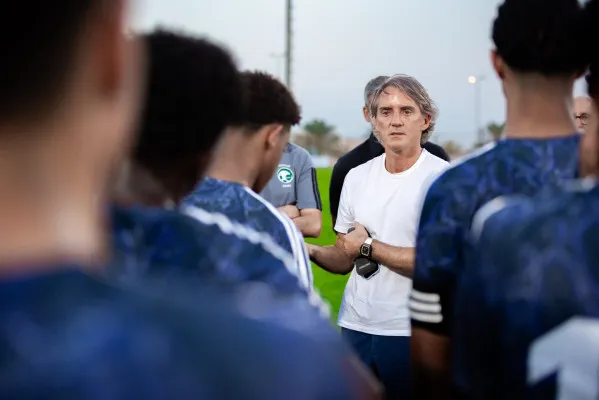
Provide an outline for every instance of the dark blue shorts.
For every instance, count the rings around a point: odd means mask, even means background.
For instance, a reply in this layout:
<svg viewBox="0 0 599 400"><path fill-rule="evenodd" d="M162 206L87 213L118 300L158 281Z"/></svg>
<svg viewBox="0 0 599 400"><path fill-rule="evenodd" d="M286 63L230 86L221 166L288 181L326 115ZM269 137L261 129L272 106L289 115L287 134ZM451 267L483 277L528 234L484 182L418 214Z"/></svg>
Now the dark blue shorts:
<svg viewBox="0 0 599 400"><path fill-rule="evenodd" d="M386 336L374 335L342 328L342 335L347 342L354 348L362 362L369 366L385 387L386 398L391 400L400 399L411 399L411 383L409 370L410 362L410 336Z"/></svg>

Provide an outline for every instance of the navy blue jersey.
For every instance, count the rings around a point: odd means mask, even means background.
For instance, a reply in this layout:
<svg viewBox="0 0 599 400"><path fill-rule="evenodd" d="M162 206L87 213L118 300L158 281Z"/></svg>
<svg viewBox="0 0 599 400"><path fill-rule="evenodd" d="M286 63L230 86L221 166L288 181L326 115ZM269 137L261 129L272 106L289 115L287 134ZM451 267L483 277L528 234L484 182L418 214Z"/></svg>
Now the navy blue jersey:
<svg viewBox="0 0 599 400"><path fill-rule="evenodd" d="M350 354L333 328L301 303L279 299L250 283L242 290L232 286L201 286L196 288L193 306L176 292L170 293L167 299L150 290L127 293L102 283L74 269L68 270L46 266L37 271L47 271L47 275L0 280L0 398L103 399L339 399L359 397L351 388L353 377L346 375ZM280 309L292 310L295 319L281 316ZM306 330L319 333L307 335Z"/></svg>
<svg viewBox="0 0 599 400"><path fill-rule="evenodd" d="M237 183L219 180L207 177L196 188L182 203L183 207L198 207L209 212L222 214L231 220L256 231L271 236L276 244L294 257L297 275L306 289L312 289L312 274L311 267L301 233L290 219L279 212L269 203L249 188Z"/></svg>
<svg viewBox="0 0 599 400"><path fill-rule="evenodd" d="M550 197L498 199L481 208L473 223L473 236L481 236L475 241L477 266L463 271L456 295L453 344L454 364L454 381L462 398L551 399L599 399L599 230L599 188L592 183Z"/></svg>
<svg viewBox="0 0 599 400"><path fill-rule="evenodd" d="M165 285L180 285L181 281L193 285L196 281L217 280L236 282L261 281L268 284L270 288L281 293L301 294L305 298L305 290L301 288L298 279L291 272L294 267L293 259L286 253L273 251L259 243L253 242L251 232L240 229L231 229L224 231L227 227L222 225L222 221L198 220L175 211L144 207L113 207L111 211L114 258L108 271L108 275L119 282L132 283L155 278ZM209 217L214 215L203 213Z"/></svg>
<svg viewBox="0 0 599 400"><path fill-rule="evenodd" d="M413 326L425 329L446 336L450 336L454 294L458 277L463 268L469 264L471 248L467 239L474 214L485 203L499 196L513 194L534 195L542 190L577 176L579 160L578 154L579 134L567 137L550 139L506 139L490 145L449 169L434 182L428 191L423 205L417 238L415 268L411 300L411 314Z"/></svg>

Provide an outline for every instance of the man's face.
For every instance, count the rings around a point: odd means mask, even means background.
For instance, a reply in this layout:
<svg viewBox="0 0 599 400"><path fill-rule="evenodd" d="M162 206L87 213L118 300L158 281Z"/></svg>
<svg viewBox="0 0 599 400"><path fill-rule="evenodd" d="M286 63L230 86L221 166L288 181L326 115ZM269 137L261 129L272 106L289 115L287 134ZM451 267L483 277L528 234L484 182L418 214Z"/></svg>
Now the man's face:
<svg viewBox="0 0 599 400"><path fill-rule="evenodd" d="M587 128L592 111L592 103L590 99L586 97L579 97L574 100L574 117L576 121L577 129L581 132L586 133Z"/></svg>
<svg viewBox="0 0 599 400"><path fill-rule="evenodd" d="M408 149L419 148L422 132L427 129L430 123L430 119L422 114L417 104L400 90L394 87L388 87L383 92L379 98L376 115L372 121L375 132L379 139L385 147L394 152L401 152Z"/></svg>

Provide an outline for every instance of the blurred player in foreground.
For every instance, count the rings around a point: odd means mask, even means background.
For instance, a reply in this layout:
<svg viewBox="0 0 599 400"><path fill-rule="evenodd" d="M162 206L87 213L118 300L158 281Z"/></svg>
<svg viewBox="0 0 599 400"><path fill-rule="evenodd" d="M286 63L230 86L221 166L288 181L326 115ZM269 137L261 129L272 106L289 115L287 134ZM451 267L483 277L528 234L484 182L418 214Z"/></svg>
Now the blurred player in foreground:
<svg viewBox="0 0 599 400"><path fill-rule="evenodd" d="M499 8L493 27L493 38L496 48L492 51L491 58L494 69L501 80L507 103L505 139L489 145L455 165L436 180L428 191L422 210L417 242L414 282L411 298L411 312L413 331L412 354L418 398L449 396L450 344L453 322L454 296L462 271L478 267L471 259L472 249L467 239L474 214L486 202L500 195L513 194L533 195L541 190L577 176L578 172L579 137L572 116L572 93L575 80L584 73L588 64L585 58L584 36L580 32L581 5L576 0L506 0Z"/></svg>
<svg viewBox="0 0 599 400"><path fill-rule="evenodd" d="M2 303L0 314L0 398L96 398L125 399L196 398L212 399L229 398L360 398L376 392L362 384L344 346L337 340L311 339L296 329L257 320L256 304L247 290L243 296L219 287L198 287L192 303L172 292L167 300L149 290L129 294L90 277L85 273L99 271L108 255L102 220L110 174L127 149L143 77L139 44L125 37L125 1L65 0L58 2L36 2L34 14L31 3L7 2L0 6L3 21L0 48L7 59L0 65L0 200L2 240L0 244L0 295ZM284 302L271 302L261 289L259 305L286 308ZM17 32L31 22L26 35L7 34Z"/></svg>
<svg viewBox="0 0 599 400"><path fill-rule="evenodd" d="M302 236L293 222L277 210L274 206L258 195L270 180L289 141L291 126L300 122L300 109L289 90L280 82L270 75L258 72L244 72L242 76L245 104L244 111L240 122L231 124L228 128L219 144L206 178L199 183L195 189L183 202L184 209L189 206L201 208L210 212L222 214L236 223L248 226L258 232L271 236L275 245L292 255L295 261L294 272L305 289L312 290L312 273Z"/></svg>
<svg viewBox="0 0 599 400"><path fill-rule="evenodd" d="M194 218L165 208L178 202L183 194L189 193L206 170L217 142L226 126L240 116L242 105L241 79L230 54L210 41L179 33L159 30L143 36L148 52L148 84L140 129L131 157L124 163L116 186L114 204L112 211L112 234L115 261L108 271L110 277L122 283L134 284L149 279L157 280L168 290L178 290L171 287L184 284L193 286L197 280L222 280L232 282L260 281L268 283L270 288L282 294L297 294L306 298L295 277L287 270L294 267L294 259L280 250L278 254L265 248L263 243L250 242L250 236L257 235L248 227L241 229L227 229L233 222L203 210L194 210ZM262 242L269 239L265 234Z"/></svg>
<svg viewBox="0 0 599 400"><path fill-rule="evenodd" d="M562 190L532 199L515 196L500 197L483 206L474 218L472 231L479 258L476 268L466 269L456 297L454 347L454 379L457 393L463 398L550 399L599 399L599 214L599 187L595 179L571 182ZM599 98L599 51L591 48L593 59L587 88L596 105ZM599 19L599 2L594 0L586 7L590 23L596 26ZM591 116L586 135L599 135L598 120Z"/></svg>

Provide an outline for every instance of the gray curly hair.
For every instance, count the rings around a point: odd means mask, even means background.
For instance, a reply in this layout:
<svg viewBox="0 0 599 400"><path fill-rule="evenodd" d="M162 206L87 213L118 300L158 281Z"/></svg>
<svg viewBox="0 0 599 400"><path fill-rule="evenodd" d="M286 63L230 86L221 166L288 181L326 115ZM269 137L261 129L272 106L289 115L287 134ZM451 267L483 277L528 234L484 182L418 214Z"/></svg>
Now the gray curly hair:
<svg viewBox="0 0 599 400"><path fill-rule="evenodd" d="M430 119L429 127L422 132L421 141L422 146L428 141L434 131L439 112L438 108L435 103L431 98L425 88L414 78L408 75L402 74L396 74L385 80L375 91L373 95L373 99L370 105L370 113L373 120L376 116L380 97L385 90L390 87L394 87L398 89L403 93L414 101L418 106L422 114L428 116Z"/></svg>

